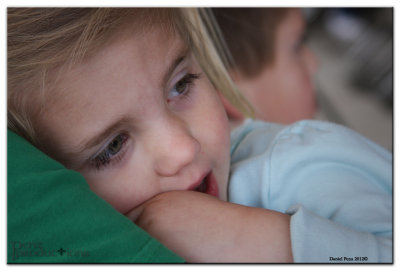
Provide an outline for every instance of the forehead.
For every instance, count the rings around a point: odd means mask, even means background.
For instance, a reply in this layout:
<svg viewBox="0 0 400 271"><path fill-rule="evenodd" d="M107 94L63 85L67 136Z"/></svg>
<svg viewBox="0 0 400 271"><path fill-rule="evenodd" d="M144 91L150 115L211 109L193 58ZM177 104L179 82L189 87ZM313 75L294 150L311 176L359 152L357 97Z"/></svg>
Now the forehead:
<svg viewBox="0 0 400 271"><path fill-rule="evenodd" d="M85 59L73 65L65 65L50 73L48 77L50 82L48 90L48 96L47 103L64 102L75 92L70 90L76 88L79 83L95 78L101 80L111 77L119 77L120 82L124 81L123 75L126 70L122 70L123 67L130 66L138 66L139 71L146 71L147 66L151 64L155 61L162 63L164 58L182 49L185 45L179 37L171 28L167 28L161 24L154 24L140 28L132 28L127 24L113 34L104 45L99 48L93 53L89 54ZM84 95L85 89L81 89L82 93L79 95Z"/></svg>

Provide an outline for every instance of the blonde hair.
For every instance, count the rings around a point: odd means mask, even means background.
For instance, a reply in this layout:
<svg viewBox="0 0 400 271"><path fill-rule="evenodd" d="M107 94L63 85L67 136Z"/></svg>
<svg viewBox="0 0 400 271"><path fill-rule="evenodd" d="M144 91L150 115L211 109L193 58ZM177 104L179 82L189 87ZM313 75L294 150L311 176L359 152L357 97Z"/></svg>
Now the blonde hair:
<svg viewBox="0 0 400 271"><path fill-rule="evenodd" d="M254 113L253 107L241 93L236 85L231 78L227 69L233 60L220 33L220 30L210 9L195 9L183 9L183 17L186 21L186 23L180 25L188 26L195 31L182 31L181 35L189 34L186 39L192 51L203 70L216 89L220 91L230 102L246 116L253 117Z"/></svg>
<svg viewBox="0 0 400 271"><path fill-rule="evenodd" d="M164 8L159 9L151 8L147 9L141 8L136 9L126 8L8 8L8 128L22 136L35 145L40 148L40 143L33 119L40 114L41 102L46 94L47 74L56 68L77 63L97 51L121 25L135 19L135 24L129 24L133 27L142 28L156 24L175 30L188 45L212 84L233 104L250 117L253 113L249 103L244 99L231 79L226 69L228 64L217 34L213 29L214 21L207 11L193 8L174 9Z"/></svg>

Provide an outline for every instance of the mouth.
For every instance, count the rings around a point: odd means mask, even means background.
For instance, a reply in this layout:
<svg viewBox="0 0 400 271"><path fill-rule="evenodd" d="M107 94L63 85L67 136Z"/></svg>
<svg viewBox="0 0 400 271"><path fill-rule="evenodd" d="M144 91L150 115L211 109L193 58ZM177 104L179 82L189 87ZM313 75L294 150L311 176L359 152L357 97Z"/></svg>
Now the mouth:
<svg viewBox="0 0 400 271"><path fill-rule="evenodd" d="M191 190L199 192L208 194L212 196L218 197L219 196L218 187L215 177L212 172L209 172L202 180L199 184L192 189Z"/></svg>

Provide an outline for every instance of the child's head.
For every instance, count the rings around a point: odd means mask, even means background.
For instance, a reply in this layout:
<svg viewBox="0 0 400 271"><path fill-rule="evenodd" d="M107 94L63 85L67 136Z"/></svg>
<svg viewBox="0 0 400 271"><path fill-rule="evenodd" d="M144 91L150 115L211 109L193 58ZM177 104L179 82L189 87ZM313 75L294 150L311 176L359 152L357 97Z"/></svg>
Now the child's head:
<svg viewBox="0 0 400 271"><path fill-rule="evenodd" d="M233 61L230 68L236 82L246 98L251 102L255 109L257 118L275 122L290 123L302 119L313 117L316 109L316 105L314 89L312 78L316 68L316 62L314 56L304 43L305 27L305 22L300 9L284 8L217 8L213 10L217 21L232 55Z"/></svg>
<svg viewBox="0 0 400 271"><path fill-rule="evenodd" d="M195 189L226 199L229 164L229 128L224 110L214 86L221 88L225 86L216 80L211 83L196 59L203 54L202 67L206 66L211 54L199 51L200 46L190 33L196 29L196 12L192 10L160 9L8 9L8 71L9 75L8 92L9 127L29 140L45 152L66 166L82 173L92 189L122 213L126 214L139 204L157 194L165 191Z"/></svg>

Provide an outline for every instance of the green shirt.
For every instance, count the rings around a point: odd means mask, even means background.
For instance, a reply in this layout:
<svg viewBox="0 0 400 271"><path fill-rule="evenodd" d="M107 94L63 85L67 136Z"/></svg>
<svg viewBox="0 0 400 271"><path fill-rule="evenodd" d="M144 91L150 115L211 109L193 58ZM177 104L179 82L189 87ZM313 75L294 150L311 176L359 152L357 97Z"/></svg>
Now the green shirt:
<svg viewBox="0 0 400 271"><path fill-rule="evenodd" d="M7 251L8 263L180 263L184 261L153 238L127 218L116 211L107 203L92 192L83 177L79 173L67 169L38 150L22 138L8 130L8 163L7 210L8 214L7 225L8 244Z"/></svg>

